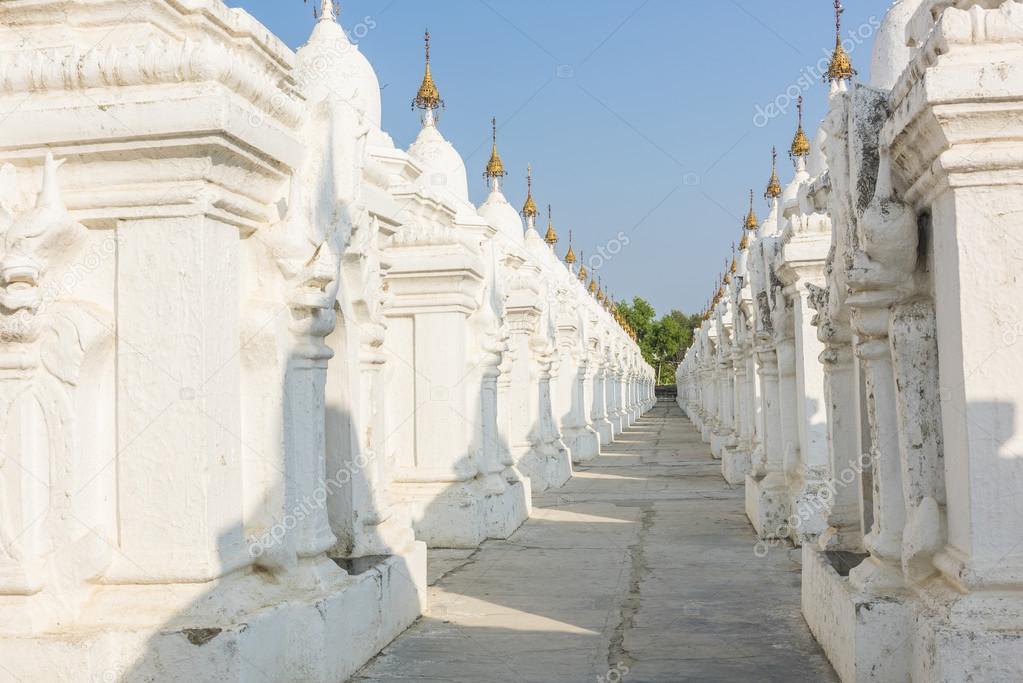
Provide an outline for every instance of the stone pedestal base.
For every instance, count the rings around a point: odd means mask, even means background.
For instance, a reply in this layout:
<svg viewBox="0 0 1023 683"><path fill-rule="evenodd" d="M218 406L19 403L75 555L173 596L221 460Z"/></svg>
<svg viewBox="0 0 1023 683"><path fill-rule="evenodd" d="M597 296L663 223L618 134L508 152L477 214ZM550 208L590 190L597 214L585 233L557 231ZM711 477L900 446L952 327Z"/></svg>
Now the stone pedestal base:
<svg viewBox="0 0 1023 683"><path fill-rule="evenodd" d="M723 477L729 484L736 485L743 484L750 471L751 465L751 456L749 452L739 448L725 449L722 455L722 473Z"/></svg>
<svg viewBox="0 0 1023 683"><path fill-rule="evenodd" d="M611 421L613 435L617 435L622 432L624 423L622 415L620 413L614 414L608 416L609 423Z"/></svg>
<svg viewBox="0 0 1023 683"><path fill-rule="evenodd" d="M277 584L256 574L228 577L211 588L200 585L167 585L109 586L96 588L96 604L90 603L75 628L41 637L0 637L0 663L13 680L46 680L55 683L76 683L80 681L188 681L196 683L260 683L270 680L283 683L334 683L348 679L365 663L416 620L426 606L426 545L414 542L404 553L383 558L366 558L349 568L350 575L307 590L289 586L285 576ZM189 596L185 610L172 599Z"/></svg>
<svg viewBox="0 0 1023 683"><path fill-rule="evenodd" d="M811 482L807 482L796 488L795 493L790 493L790 515L794 515L798 520L797 526L791 530L791 539L795 545L800 546L805 539L819 539L828 529L827 515L830 494L824 484Z"/></svg>
<svg viewBox="0 0 1023 683"><path fill-rule="evenodd" d="M726 450L735 447L736 441L734 434L730 432L722 433L711 432L710 439L711 452L714 459L721 460Z"/></svg>
<svg viewBox="0 0 1023 683"><path fill-rule="evenodd" d="M487 538L506 539L514 533L531 514L531 484L529 480L509 482L505 493L498 495L491 495L484 498L486 521Z"/></svg>
<svg viewBox="0 0 1023 683"><path fill-rule="evenodd" d="M430 547L449 548L475 548L488 537L507 538L529 515L529 505L522 482L505 485L499 490L490 491L480 479L464 482L395 483L394 488L396 498L410 506L416 537Z"/></svg>
<svg viewBox="0 0 1023 683"><path fill-rule="evenodd" d="M1023 681L1023 601L1018 593L994 592L988 596L978 593L963 596L941 581L936 581L919 595L921 606L914 625L912 671L913 681Z"/></svg>
<svg viewBox="0 0 1023 683"><path fill-rule="evenodd" d="M608 419L605 419L594 422L594 429L597 431L600 445L603 446L609 444L613 439L614 431L612 423Z"/></svg>
<svg viewBox="0 0 1023 683"><path fill-rule="evenodd" d="M528 478L533 492L541 492L551 488L560 488L571 478L573 471L571 457L569 451L562 449L545 449L543 450L529 451L520 461L518 467L522 474Z"/></svg>
<svg viewBox="0 0 1023 683"><path fill-rule="evenodd" d="M599 434L591 428L588 427L584 428L574 428L566 431L563 437L569 446L573 463L581 463L594 459L600 455L600 445Z"/></svg>
<svg viewBox="0 0 1023 683"><path fill-rule="evenodd" d="M745 511L760 539L776 539L788 530L788 491L782 478L778 475L760 478L749 475L745 477Z"/></svg>
<svg viewBox="0 0 1023 683"><path fill-rule="evenodd" d="M704 422L699 428L701 432L701 436L702 440L706 443L710 443L713 433L713 425L708 422Z"/></svg>
<svg viewBox="0 0 1023 683"><path fill-rule="evenodd" d="M910 681L911 658L910 653L913 625L909 599L890 596L873 596L860 593L851 586L847 575L850 567L862 557L846 553L823 552L808 543L802 549L802 611L811 631L826 653L843 683L887 683ZM971 680L963 677L934 678L926 677L912 680ZM1012 680L995 678L978 680Z"/></svg>

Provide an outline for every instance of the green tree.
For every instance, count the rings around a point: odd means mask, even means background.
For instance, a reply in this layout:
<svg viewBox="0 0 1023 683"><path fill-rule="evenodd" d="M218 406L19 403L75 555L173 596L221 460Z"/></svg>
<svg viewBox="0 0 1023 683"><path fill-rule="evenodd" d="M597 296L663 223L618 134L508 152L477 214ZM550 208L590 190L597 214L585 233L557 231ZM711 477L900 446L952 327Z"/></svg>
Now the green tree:
<svg viewBox="0 0 1023 683"><path fill-rule="evenodd" d="M692 343L694 329L700 325L700 315L689 316L675 309L658 319L655 309L646 301L640 297L634 297L631 304L624 302L618 304L619 311L636 332L639 347L646 361L655 369L658 384L673 383L674 373L686 350Z"/></svg>
<svg viewBox="0 0 1023 683"><path fill-rule="evenodd" d="M619 311L636 332L641 341L650 331L655 322L656 315L656 311L647 301L640 297L634 297L631 307L627 302L622 302L617 305Z"/></svg>
<svg viewBox="0 0 1023 683"><path fill-rule="evenodd" d="M695 332L700 326L702 322L702 318L699 314L687 315L676 309L671 311L670 316L677 321L683 330L683 340L675 361L680 363L685 353L692 345L694 340Z"/></svg>

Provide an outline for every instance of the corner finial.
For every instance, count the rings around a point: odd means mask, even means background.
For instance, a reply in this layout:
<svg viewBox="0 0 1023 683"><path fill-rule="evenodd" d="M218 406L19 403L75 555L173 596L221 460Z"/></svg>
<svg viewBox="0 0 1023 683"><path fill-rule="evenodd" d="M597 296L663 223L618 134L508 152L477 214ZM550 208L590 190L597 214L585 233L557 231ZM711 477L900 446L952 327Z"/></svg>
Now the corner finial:
<svg viewBox="0 0 1023 683"><path fill-rule="evenodd" d="M585 266L585 257L583 252L580 252L580 264L578 276L579 281L585 286L588 272Z"/></svg>
<svg viewBox="0 0 1023 683"><path fill-rule="evenodd" d="M493 143L491 156L489 160L484 173L484 177L488 179L496 179L506 176L505 168L498 152L496 143L497 135L497 131L496 116L492 120L492 139Z"/></svg>
<svg viewBox="0 0 1023 683"><path fill-rule="evenodd" d="M744 222L745 229L752 231L757 229L759 222L754 210L753 201L754 192L751 188L750 193L750 197L749 210Z"/></svg>
<svg viewBox="0 0 1023 683"><path fill-rule="evenodd" d="M801 96L797 99L798 122L798 127L790 149L790 156L794 161L800 158L805 158L809 156L810 150L810 143L805 133L803 126L803 97Z"/></svg>
<svg viewBox="0 0 1023 683"><path fill-rule="evenodd" d="M565 263L571 266L576 262L576 257L573 249L572 242L572 232L570 229L569 234L569 243L568 250L565 256Z"/></svg>
<svg viewBox="0 0 1023 683"><path fill-rule="evenodd" d="M429 113L444 107L444 102L440 95L437 87L432 76L430 61L430 33L426 29L425 36L425 70L423 80L415 98L412 103L413 110L417 108Z"/></svg>
<svg viewBox="0 0 1023 683"><path fill-rule="evenodd" d="M840 0L834 0L836 37L835 47L826 76L826 81L837 82L852 78L858 72L853 68L849 56L842 45L841 36L841 15L845 11Z"/></svg>
<svg viewBox="0 0 1023 683"><path fill-rule="evenodd" d="M546 234L544 240L552 249L558 241L558 237L552 223L552 210L551 205L548 205L548 225Z"/></svg>
<svg viewBox="0 0 1023 683"><path fill-rule="evenodd" d="M765 192L765 198L769 201L781 196L783 191L777 173L777 152L776 147L772 147L772 171L770 179Z"/></svg>
<svg viewBox="0 0 1023 683"><path fill-rule="evenodd" d="M527 167L527 197L522 210L522 215L528 219L535 219L538 215L538 209L531 192L532 186L532 169L530 163Z"/></svg>

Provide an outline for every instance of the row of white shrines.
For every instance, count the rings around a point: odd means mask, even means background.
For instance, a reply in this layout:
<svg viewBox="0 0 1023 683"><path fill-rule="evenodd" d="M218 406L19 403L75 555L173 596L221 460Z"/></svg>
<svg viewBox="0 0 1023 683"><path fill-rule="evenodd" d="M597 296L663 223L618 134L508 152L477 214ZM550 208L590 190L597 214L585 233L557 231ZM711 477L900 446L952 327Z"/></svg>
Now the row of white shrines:
<svg viewBox="0 0 1023 683"><path fill-rule="evenodd" d="M4 111L0 180L0 681L288 681L339 683L419 616L425 605L426 546L474 548L487 538L506 538L530 515L530 492L560 485L653 403L653 373L603 293L593 296L582 273L562 262L535 229L536 202L527 201L528 229L499 190L503 169L495 149L488 170L493 192L479 210L469 203L465 167L432 118L441 101L428 71L418 97L425 128L406 153L380 127L380 90L372 68L343 32L328 1L309 43L295 54L245 12L212 0L4 0L0 2L0 111Z"/></svg>
<svg viewBox="0 0 1023 683"><path fill-rule="evenodd" d="M1023 680L1023 350L1023 155L1023 3L1003 0L902 0L894 5L877 35L870 85L854 82L847 56L838 50L832 64L829 109L811 146L801 127L792 146L796 175L784 190L772 177L769 216L760 224L751 210L741 251L716 296L678 373L679 403L709 442L728 482L745 485L745 510L761 539L750 556L782 551L788 541L802 547L802 613L844 682L1004 682Z"/></svg>

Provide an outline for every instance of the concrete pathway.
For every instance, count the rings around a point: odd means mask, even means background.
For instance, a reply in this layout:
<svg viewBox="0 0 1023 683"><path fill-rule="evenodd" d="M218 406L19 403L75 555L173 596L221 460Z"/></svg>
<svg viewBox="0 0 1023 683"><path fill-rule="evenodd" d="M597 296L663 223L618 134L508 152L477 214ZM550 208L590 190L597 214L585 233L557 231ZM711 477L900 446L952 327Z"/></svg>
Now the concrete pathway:
<svg viewBox="0 0 1023 683"><path fill-rule="evenodd" d="M661 402L595 460L582 467L564 488L534 497L534 516L507 541L489 541L476 551L430 550L431 587L429 613L395 641L362 671L355 681L407 681L552 683L745 682L825 683L838 680L810 634L799 612L799 552L779 546L763 558L754 556L755 535L743 513L743 489L727 485L698 434L674 403Z"/></svg>

